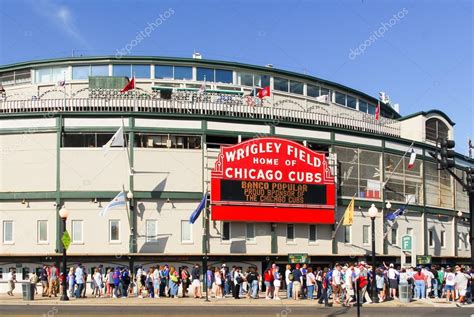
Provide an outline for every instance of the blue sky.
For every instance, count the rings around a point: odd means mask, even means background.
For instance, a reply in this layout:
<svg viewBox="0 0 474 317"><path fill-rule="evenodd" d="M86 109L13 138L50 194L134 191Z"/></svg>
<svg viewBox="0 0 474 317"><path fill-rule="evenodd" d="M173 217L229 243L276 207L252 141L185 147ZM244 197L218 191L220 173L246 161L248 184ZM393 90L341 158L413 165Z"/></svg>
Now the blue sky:
<svg viewBox="0 0 474 317"><path fill-rule="evenodd" d="M76 55L113 55L129 43L152 22L168 12L162 23L132 48L130 55L153 55L190 57L194 50L201 52L205 58L236 61L260 65L271 63L275 67L305 73L346 85L374 96L380 91L387 91L393 102L400 103L402 116L422 110L441 109L456 122L456 149L465 155L467 139L474 136L473 73L473 24L474 8L471 0L419 1L356 0L352 1L218 1L203 0L195 1L118 1L0 0L0 64L47 58L71 56L73 49ZM384 34L373 35L382 28Z"/></svg>

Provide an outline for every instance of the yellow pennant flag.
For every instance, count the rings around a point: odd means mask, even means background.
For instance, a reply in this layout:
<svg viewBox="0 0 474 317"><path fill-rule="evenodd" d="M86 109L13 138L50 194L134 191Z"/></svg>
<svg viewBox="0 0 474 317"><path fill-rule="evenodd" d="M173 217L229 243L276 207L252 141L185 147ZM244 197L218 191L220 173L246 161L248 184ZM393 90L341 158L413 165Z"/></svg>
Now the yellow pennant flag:
<svg viewBox="0 0 474 317"><path fill-rule="evenodd" d="M352 198L351 202L350 202L345 211L343 221L343 225L346 226L350 226L353 224L354 210L354 198Z"/></svg>

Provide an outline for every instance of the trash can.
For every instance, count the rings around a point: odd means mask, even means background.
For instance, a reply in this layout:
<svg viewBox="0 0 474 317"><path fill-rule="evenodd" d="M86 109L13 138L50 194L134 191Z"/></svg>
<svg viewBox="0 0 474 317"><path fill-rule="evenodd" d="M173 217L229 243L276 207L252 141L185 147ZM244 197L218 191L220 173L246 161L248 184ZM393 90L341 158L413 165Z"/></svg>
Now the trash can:
<svg viewBox="0 0 474 317"><path fill-rule="evenodd" d="M34 286L36 286L32 283L31 283L27 282L29 283L24 283L22 284L22 288L23 300L34 300L34 292L35 294Z"/></svg>
<svg viewBox="0 0 474 317"><path fill-rule="evenodd" d="M399 284L399 299L401 303L410 303L411 299L411 288L410 284L406 283L402 284Z"/></svg>

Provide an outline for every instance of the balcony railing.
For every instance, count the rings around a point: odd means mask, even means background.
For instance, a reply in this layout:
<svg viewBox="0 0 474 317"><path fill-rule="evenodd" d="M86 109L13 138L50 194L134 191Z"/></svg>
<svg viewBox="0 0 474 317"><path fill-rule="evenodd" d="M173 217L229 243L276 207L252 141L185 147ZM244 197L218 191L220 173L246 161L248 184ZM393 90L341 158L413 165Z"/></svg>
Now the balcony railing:
<svg viewBox="0 0 474 317"><path fill-rule="evenodd" d="M24 100L6 100L0 101L0 116L6 116L13 113L26 113L89 112L129 112L169 114L188 116L223 116L235 118L243 118L264 120L269 125L277 125L281 122L304 124L319 126L325 126L366 132L374 134L382 134L396 137L400 137L400 122L386 118L381 118L379 122L371 115L332 104L321 104L313 103L294 110L295 100L289 100L286 104L284 99L274 103L267 101L260 105L249 102L248 97L236 96L212 96L193 93L180 97L175 95L172 99L154 98L122 98L114 96L110 98L76 98L54 99Z"/></svg>

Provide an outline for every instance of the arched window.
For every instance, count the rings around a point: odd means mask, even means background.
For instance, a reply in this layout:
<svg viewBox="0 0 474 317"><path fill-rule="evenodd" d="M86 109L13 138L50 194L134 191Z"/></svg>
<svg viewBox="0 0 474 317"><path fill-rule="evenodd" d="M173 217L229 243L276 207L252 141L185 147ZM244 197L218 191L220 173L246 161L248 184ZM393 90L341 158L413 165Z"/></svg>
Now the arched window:
<svg viewBox="0 0 474 317"><path fill-rule="evenodd" d="M426 121L425 128L426 140L434 141L435 143L438 138L447 138L448 136L448 127L444 122L439 119L435 118L431 118Z"/></svg>

